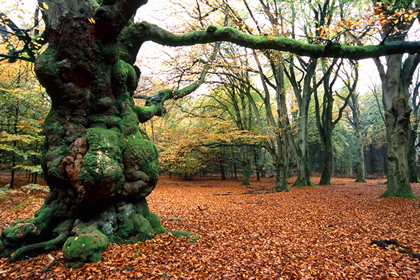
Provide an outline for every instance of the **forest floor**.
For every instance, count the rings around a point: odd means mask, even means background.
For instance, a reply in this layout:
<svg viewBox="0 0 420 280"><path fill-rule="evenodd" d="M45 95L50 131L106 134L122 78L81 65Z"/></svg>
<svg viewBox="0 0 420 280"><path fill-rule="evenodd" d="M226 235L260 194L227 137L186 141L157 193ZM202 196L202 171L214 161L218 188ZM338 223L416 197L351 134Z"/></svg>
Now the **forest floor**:
<svg viewBox="0 0 420 280"><path fill-rule="evenodd" d="M0 279L226 279L420 279L420 259L398 251L401 247L390 245L386 249L370 244L373 240L396 240L402 245L411 247L411 252L420 253L420 200L378 197L386 188L385 179L370 180L366 183L354 183L354 179L333 178L331 186L299 187L280 193L271 192L273 180L252 181L252 186L241 186L240 180L199 179L188 181L163 177L154 191L148 198L151 211L159 215L168 230L184 230L200 237L198 242L192 243L185 239L179 239L169 234L162 234L147 242L128 245L110 244L99 263L89 263L79 269L66 269L60 249L54 249L35 258L10 264L7 259L0 259ZM0 231L15 220L30 218L42 204L46 192L21 188L0 193ZM57 259L46 272L41 272L50 261L50 257ZM412 184L414 192L420 198L420 184ZM318 182L320 178L313 178L314 183Z"/></svg>

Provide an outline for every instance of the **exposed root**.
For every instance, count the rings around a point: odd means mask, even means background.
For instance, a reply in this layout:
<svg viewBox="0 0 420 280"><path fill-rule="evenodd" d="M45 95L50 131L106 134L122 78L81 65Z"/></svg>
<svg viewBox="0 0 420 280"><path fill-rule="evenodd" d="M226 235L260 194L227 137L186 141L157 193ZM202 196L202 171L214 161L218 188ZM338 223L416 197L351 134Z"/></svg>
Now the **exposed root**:
<svg viewBox="0 0 420 280"><path fill-rule="evenodd" d="M74 223L74 220L66 220L57 226L53 232L59 234L56 238L43 242L36 243L24 246L15 251L10 258L10 262L14 262L24 258L27 254L41 249L44 250L48 250L56 246L62 245L70 235L71 229Z"/></svg>
<svg viewBox="0 0 420 280"><path fill-rule="evenodd" d="M109 243L108 237L100 231L98 229L98 222L90 222L88 223L77 226L77 235L68 238L65 242L63 246L63 254L66 260L67 267L74 268L78 268L82 266L87 262L96 262L100 261L103 251L105 251Z"/></svg>
<svg viewBox="0 0 420 280"><path fill-rule="evenodd" d="M153 238L157 234L167 232L158 216L150 212L146 199L134 202L120 201L110 201L108 206L102 205L97 209L89 209L93 211L81 211L75 207L70 207L62 200L60 195L50 193L41 209L37 211L34 218L23 221L18 221L3 231L0 235L0 257L9 257L11 262L34 256L44 251L48 251L54 247L62 247L63 253L67 266L73 268L81 267L87 262L100 262L103 253L110 242L121 243L127 243L142 242Z"/></svg>

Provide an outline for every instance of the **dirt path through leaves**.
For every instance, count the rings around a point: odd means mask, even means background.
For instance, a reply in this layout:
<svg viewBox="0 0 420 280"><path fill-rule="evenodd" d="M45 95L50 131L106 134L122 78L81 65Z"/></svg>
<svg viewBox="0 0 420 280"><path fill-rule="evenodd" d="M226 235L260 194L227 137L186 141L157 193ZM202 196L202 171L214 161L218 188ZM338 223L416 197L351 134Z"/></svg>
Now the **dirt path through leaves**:
<svg viewBox="0 0 420 280"><path fill-rule="evenodd" d="M272 181L253 182L251 187L240 186L240 181L200 180L190 181L162 178L157 188L149 197L150 209L161 217L164 225L169 230L187 230L201 238L196 244L165 234L147 242L130 245L110 245L101 262L88 264L78 270L66 269L62 260L58 261L45 273L40 272L49 261L48 254L43 254L33 259L10 264L4 259L0 259L0 279L11 279L252 279L420 279L420 259L401 253L391 245L386 249L370 244L371 240L396 239L401 245L410 246L415 253L420 253L420 201L401 199L381 199L377 198L385 189L384 180L371 180L365 184L354 183L352 179L332 179L333 186L324 186L292 188L290 192L274 193L270 192ZM42 202L34 193L25 191L11 196L0 198L1 218L1 229L18 217L27 218ZM61 250L53 250L49 254L57 259L61 258ZM420 196L420 184L413 184L414 194ZM16 209L12 208L20 204L24 205Z"/></svg>

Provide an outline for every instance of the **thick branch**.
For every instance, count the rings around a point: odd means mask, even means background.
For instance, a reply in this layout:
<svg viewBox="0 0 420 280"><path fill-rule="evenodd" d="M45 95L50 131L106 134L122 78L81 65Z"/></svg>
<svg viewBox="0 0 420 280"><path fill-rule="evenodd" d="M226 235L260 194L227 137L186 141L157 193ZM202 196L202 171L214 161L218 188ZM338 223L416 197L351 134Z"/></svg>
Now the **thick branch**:
<svg viewBox="0 0 420 280"><path fill-rule="evenodd" d="M356 60L395 54L408 53L414 54L419 52L420 46L420 42L390 42L377 45L365 46L358 46L342 45L338 43L328 43L324 45L306 44L293 39L265 35L261 36L250 35L230 27L222 27L210 26L204 31L197 31L181 34L174 34L153 24L147 22L143 22L137 26L142 30L138 30L143 34L145 41L152 41L163 45L172 46L181 46L210 43L212 42L223 41L231 42L241 46L256 49L270 49L290 52L298 55L316 58L321 57L331 57L356 59Z"/></svg>
<svg viewBox="0 0 420 280"><path fill-rule="evenodd" d="M211 64L214 60L216 56L219 49L220 43L217 43L214 48L213 52L205 66L204 66L199 78L197 81L183 88L175 90L161 90L153 96L149 97L142 95L133 95L133 98L146 99L146 103L144 107L136 106L136 112L138 116L140 122L145 122L149 120L154 116L162 116L165 111L164 106L164 101L171 99L178 99L190 94L200 87L205 81L205 78L210 68Z"/></svg>

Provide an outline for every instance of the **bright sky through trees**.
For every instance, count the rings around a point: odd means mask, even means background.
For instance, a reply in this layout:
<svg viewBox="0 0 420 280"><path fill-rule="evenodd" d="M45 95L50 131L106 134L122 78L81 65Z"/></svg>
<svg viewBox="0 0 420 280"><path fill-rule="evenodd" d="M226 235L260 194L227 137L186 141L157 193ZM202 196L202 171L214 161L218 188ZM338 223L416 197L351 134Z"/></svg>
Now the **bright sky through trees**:
<svg viewBox="0 0 420 280"><path fill-rule="evenodd" d="M158 24L165 28L176 31L182 29L185 21L181 22L181 17L173 16L180 12L181 7L167 0L149 0L147 4L141 7L136 14L136 20L140 21L144 20L150 22ZM168 59L172 53L176 52L174 48L164 46L151 42L146 42L139 53L138 58L142 73L146 76L155 75L161 71L163 60ZM29 26L33 24L33 16L35 8L38 4L33 0L23 0L11 1L1 0L0 2L3 7L6 7L9 12L8 16L19 26ZM365 59L360 61L360 81L358 84L358 91L362 93L368 92L370 88L379 83L379 78L374 64L371 59ZM410 31L409 40L417 40L420 36L420 28L417 22ZM191 5L196 5L195 1L192 1Z"/></svg>

